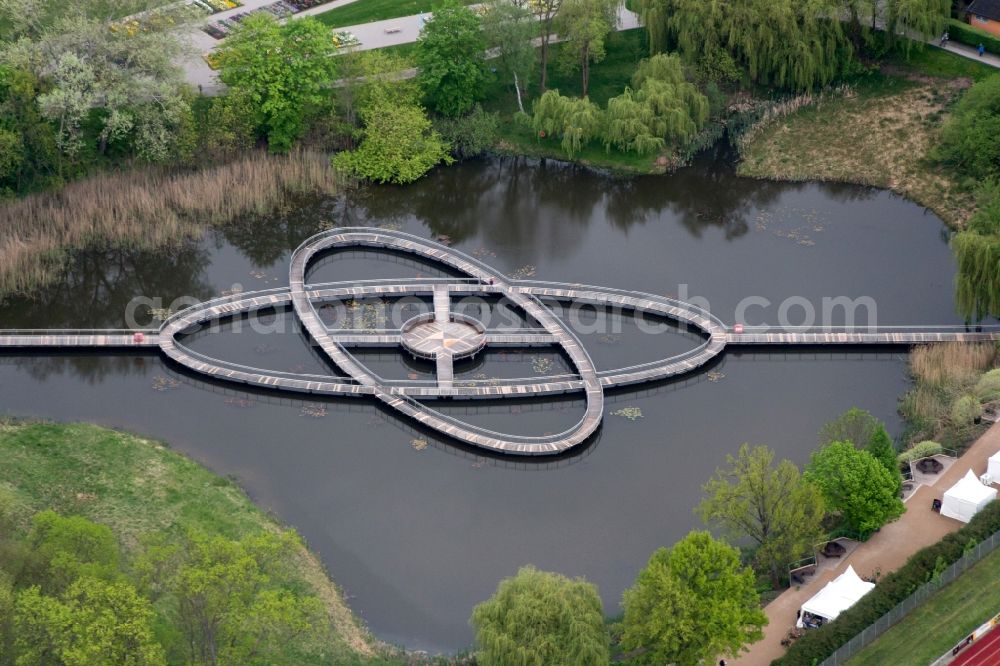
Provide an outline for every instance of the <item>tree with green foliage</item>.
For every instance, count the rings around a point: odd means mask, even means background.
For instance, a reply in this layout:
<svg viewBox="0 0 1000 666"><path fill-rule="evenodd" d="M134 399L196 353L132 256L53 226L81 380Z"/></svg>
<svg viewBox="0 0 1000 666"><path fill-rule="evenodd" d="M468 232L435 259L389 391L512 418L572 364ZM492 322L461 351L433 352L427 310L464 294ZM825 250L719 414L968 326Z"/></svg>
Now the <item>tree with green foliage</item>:
<svg viewBox="0 0 1000 666"><path fill-rule="evenodd" d="M951 0L887 0L881 10L885 20L885 33L892 44L900 44L906 52L915 47L922 47L921 43L910 38L914 34L926 40L938 36L944 31L946 22L950 17L952 4Z"/></svg>
<svg viewBox="0 0 1000 666"><path fill-rule="evenodd" d="M852 407L832 421L825 424L821 429L818 436L820 446L835 442L849 441L859 448L865 448L879 430L883 428L883 424L873 415L869 412L856 407Z"/></svg>
<svg viewBox="0 0 1000 666"><path fill-rule="evenodd" d="M60 159L54 127L41 113L36 101L40 91L40 81L29 69L0 66L0 132L4 133L0 141L0 189L6 187L13 191L20 191L30 184L40 181L44 184L60 169Z"/></svg>
<svg viewBox="0 0 1000 666"><path fill-rule="evenodd" d="M139 595L130 584L120 581L111 582L86 576L77 579L58 597L44 595L36 585L18 592L14 611L15 645L18 666L50 665L69 666L89 666L95 664L124 664L132 666L154 666L166 663L165 655L153 632L154 612L148 600Z"/></svg>
<svg viewBox="0 0 1000 666"><path fill-rule="evenodd" d="M686 80L680 59L673 55L658 54L641 62L632 78L632 87L625 90L623 94L608 100L603 136L606 149L613 147L623 151L633 151L642 154L660 149L668 143L681 144L693 138L708 120L709 106L707 98L691 83Z"/></svg>
<svg viewBox="0 0 1000 666"><path fill-rule="evenodd" d="M982 180L1000 177L1000 74L994 74L974 84L961 98L945 123L941 133L939 145L935 151L935 156L942 161L955 167L964 173Z"/></svg>
<svg viewBox="0 0 1000 666"><path fill-rule="evenodd" d="M714 662L719 655L737 656L745 646L762 638L767 618L761 609L753 571L741 566L738 550L704 532L697 531L689 534L669 549L661 548L654 552L647 565L639 574L634 586L625 591L623 598L624 614L620 647L627 651L635 651L633 663L644 664L690 666Z"/></svg>
<svg viewBox="0 0 1000 666"><path fill-rule="evenodd" d="M236 540L190 533L179 539L162 538L151 541L136 567L144 588L152 598L170 606L173 619L180 631L191 662L208 664L270 663L281 649L321 621L323 607L318 598L289 588L291 555L299 540L294 533L275 534L263 532Z"/></svg>
<svg viewBox="0 0 1000 666"><path fill-rule="evenodd" d="M897 454L891 438L884 426L880 423L876 431L869 439L864 449L873 456L888 472L895 482L897 494L901 490L902 479L897 458Z"/></svg>
<svg viewBox="0 0 1000 666"><path fill-rule="evenodd" d="M328 28L312 16L281 24L270 14L259 12L247 17L219 49L220 79L234 91L249 100L254 110L254 124L267 138L270 149L279 152L289 150L305 131L310 120L327 111L330 106L330 85L336 79L337 61L333 56L336 50Z"/></svg>
<svg viewBox="0 0 1000 666"><path fill-rule="evenodd" d="M523 98L526 86L531 77L537 59L533 41L536 28L536 22L530 11L525 7L508 0L490 0L486 3L482 21L482 28L488 47L497 51L495 61L501 76L512 81L520 111L524 112Z"/></svg>
<svg viewBox="0 0 1000 666"><path fill-rule="evenodd" d="M481 96L486 79L484 56L486 45L479 16L470 9L454 0L446 0L444 4L435 8L431 19L424 25L416 46L415 59L418 69L418 83L430 107L442 115L454 117L467 113Z"/></svg>
<svg viewBox="0 0 1000 666"><path fill-rule="evenodd" d="M823 500L818 489L801 478L798 468L786 459L774 465L774 451L766 446L752 447L744 443L736 456L727 455L727 468L718 470L715 477L703 486L706 497L696 509L707 523L719 526L734 538L741 540L748 538L755 545L754 560L756 570L768 574L775 588L780 587L787 565L805 555L822 536Z"/></svg>
<svg viewBox="0 0 1000 666"><path fill-rule="evenodd" d="M852 47L843 30L841 16L843 9L841 0L818 0L806 3L795 0L639 0L639 12L648 31L651 54L677 49L688 62L698 63L705 58L719 60L719 53L726 53L736 65L744 69L753 82L795 90L804 90L828 84L848 67L852 59Z"/></svg>
<svg viewBox="0 0 1000 666"><path fill-rule="evenodd" d="M547 78L551 41L555 28L556 18L562 6L563 0L528 0L527 7L536 15L541 31L539 54L540 62L540 91L544 93L547 89Z"/></svg>
<svg viewBox="0 0 1000 666"><path fill-rule="evenodd" d="M30 71L43 83L36 102L43 115L57 125L58 146L67 158L77 158L87 146L83 132L85 122L96 122L97 151L104 154L111 144L126 146L147 161L162 162L190 149L190 103L181 68L176 63L186 49L175 24L151 22L134 31L107 22L106 3L93 0L70 3L41 0L30 3L15 3L5 0L0 5L0 22L6 18L15 38L1 48L7 66Z"/></svg>
<svg viewBox="0 0 1000 666"><path fill-rule="evenodd" d="M905 508L898 494L897 480L869 451L857 449L851 441L829 443L812 454L810 463L806 469L805 479L819 488L823 495L828 508L840 512L850 528L864 535L873 532L886 523L896 519L904 512Z"/></svg>
<svg viewBox="0 0 1000 666"><path fill-rule="evenodd" d="M563 62L564 66L571 69L579 68L581 73L582 95L585 99L588 95L591 63L598 63L605 58L605 39L617 26L618 12L623 0L563 0L556 19L556 28L566 43L562 52L565 56Z"/></svg>
<svg viewBox="0 0 1000 666"><path fill-rule="evenodd" d="M557 90L548 90L534 102L531 120L532 127L540 138L553 137L560 137L562 147L570 158L579 153L585 145L598 136L603 122L603 114L599 107L586 98L576 98L561 96Z"/></svg>
<svg viewBox="0 0 1000 666"><path fill-rule="evenodd" d="M494 596L474 608L471 621L476 631L477 663L486 666L506 666L512 664L531 664L535 666L557 666L565 664L603 666L609 662L609 637L604 621L601 600L595 586L582 579L571 580L559 574L540 571L530 566L521 568L516 575L501 581Z"/></svg>
<svg viewBox="0 0 1000 666"><path fill-rule="evenodd" d="M39 586L44 593L60 593L82 576L107 580L112 580L119 575L119 554L117 542L110 528L78 516L62 516L49 509L34 515L27 541L30 554L18 576L18 584Z"/></svg>
<svg viewBox="0 0 1000 666"><path fill-rule="evenodd" d="M436 130L422 107L415 100L408 100L389 89L378 89L369 95L358 111L364 126L360 145L355 150L338 153L333 159L334 166L356 177L380 183L405 184L419 179L438 163L452 163L448 145Z"/></svg>
<svg viewBox="0 0 1000 666"><path fill-rule="evenodd" d="M434 121L433 126L440 134L443 140L450 145L452 155L459 159L467 159L484 154L493 147L499 136L500 117L498 113L485 111L478 104L468 115L458 118L439 118Z"/></svg>

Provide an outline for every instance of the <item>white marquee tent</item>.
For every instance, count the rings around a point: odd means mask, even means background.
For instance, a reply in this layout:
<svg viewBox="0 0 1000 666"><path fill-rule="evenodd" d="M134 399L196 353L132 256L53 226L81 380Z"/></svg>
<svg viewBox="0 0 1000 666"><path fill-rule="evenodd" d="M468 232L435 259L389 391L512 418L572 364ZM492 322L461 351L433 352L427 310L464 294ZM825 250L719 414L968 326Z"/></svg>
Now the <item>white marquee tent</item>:
<svg viewBox="0 0 1000 666"><path fill-rule="evenodd" d="M967 522L987 504L997 498L997 489L985 486L970 469L966 475L952 487L944 493L940 511L942 515L962 521Z"/></svg>
<svg viewBox="0 0 1000 666"><path fill-rule="evenodd" d="M987 473L991 478L1000 482L1000 452L998 452L989 458Z"/></svg>
<svg viewBox="0 0 1000 666"><path fill-rule="evenodd" d="M863 581L849 564L845 572L827 584L820 591L801 606L802 615L808 613L829 620L835 619L840 613L852 606L875 587L874 583Z"/></svg>

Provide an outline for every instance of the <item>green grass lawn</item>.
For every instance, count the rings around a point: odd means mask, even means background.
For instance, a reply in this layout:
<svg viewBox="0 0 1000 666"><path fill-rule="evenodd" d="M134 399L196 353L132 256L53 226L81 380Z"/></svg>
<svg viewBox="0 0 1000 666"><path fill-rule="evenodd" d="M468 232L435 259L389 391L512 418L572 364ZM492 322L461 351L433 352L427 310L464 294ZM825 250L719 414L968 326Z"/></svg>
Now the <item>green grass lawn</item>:
<svg viewBox="0 0 1000 666"><path fill-rule="evenodd" d="M908 58L901 55L893 57L890 61L896 64L910 68L924 75L942 78L970 78L976 81L996 73L997 69L986 64L928 45L921 49L912 51Z"/></svg>
<svg viewBox="0 0 1000 666"><path fill-rule="evenodd" d="M59 425L53 424L12 425L0 422L0 489L11 492L20 528L25 530L32 515L47 508L64 515L78 515L110 527L118 538L126 557L137 553L143 536L168 529L189 529L235 539L260 531L285 530L264 514L235 484L157 443L126 434L84 424ZM327 606L330 622L311 634L299 636L297 645L288 645L288 663L303 663L302 654L327 654L334 663L369 663L366 656L373 653L369 638L351 614L338 590L330 581L318 560L303 547L296 556L295 569L303 585L312 590ZM298 650L310 646L318 649Z"/></svg>
<svg viewBox="0 0 1000 666"><path fill-rule="evenodd" d="M941 655L969 633L1000 610L1000 601L995 590L1000 581L1000 551L995 551L948 585L937 592L903 620L849 661L848 666L881 666L885 664L928 664Z"/></svg>
<svg viewBox="0 0 1000 666"><path fill-rule="evenodd" d="M336 28L413 15L432 11L433 7L441 3L441 0L356 0L358 1L315 15L319 20L330 27ZM465 4L473 4L481 0L461 0Z"/></svg>

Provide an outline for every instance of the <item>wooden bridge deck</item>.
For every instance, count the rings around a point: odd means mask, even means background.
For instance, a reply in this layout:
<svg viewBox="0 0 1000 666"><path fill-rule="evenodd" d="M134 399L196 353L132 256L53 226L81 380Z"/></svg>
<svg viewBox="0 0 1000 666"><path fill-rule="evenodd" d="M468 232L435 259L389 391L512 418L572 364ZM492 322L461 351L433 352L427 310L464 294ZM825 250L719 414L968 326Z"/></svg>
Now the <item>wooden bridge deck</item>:
<svg viewBox="0 0 1000 666"><path fill-rule="evenodd" d="M305 393L373 396L422 424L467 443L500 452L527 455L557 454L583 442L599 427L605 402L603 388L661 380L693 371L724 351L726 345L907 345L951 341L972 342L1000 340L1000 330L981 331L926 327L839 331L823 330L775 331L725 326L714 316L692 305L662 296L575 284L511 280L473 257L405 233L371 229L340 229L320 234L303 243L292 255L288 287L227 296L197 305L168 318L158 331L144 331L141 340L134 335L140 331L54 330L50 331L0 330L0 348L159 348L166 356L196 372L236 382ZM318 316L317 305L328 300L430 294L434 305L430 315L436 323L462 322L477 327L479 339L496 346L559 346L573 363L571 374L513 379L455 380L452 353L436 354L437 381L386 380L368 369L348 351L349 347L376 346L406 347L403 331L397 329L357 330L328 328ZM178 340L178 336L210 321L290 304L308 334L345 377L283 373L244 366L198 354ZM630 367L599 371L573 331L539 299L585 303L666 318L695 327L705 339L690 352ZM418 402L421 398L495 398L543 395L583 391L586 411L578 423L561 433L534 437L498 433L469 425ZM466 274L469 278L357 282L305 285L305 274L313 257L329 248L371 247L413 254ZM483 331L480 323L451 310L452 296L502 294L541 328Z"/></svg>

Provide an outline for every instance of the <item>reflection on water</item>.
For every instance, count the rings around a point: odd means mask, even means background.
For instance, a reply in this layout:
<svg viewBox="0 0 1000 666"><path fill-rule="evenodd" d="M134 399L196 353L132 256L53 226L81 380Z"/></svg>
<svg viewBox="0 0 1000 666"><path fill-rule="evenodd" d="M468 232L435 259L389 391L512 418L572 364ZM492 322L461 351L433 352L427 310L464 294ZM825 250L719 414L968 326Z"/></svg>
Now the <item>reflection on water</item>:
<svg viewBox="0 0 1000 666"><path fill-rule="evenodd" d="M0 411L20 416L92 421L155 436L243 484L253 498L301 531L378 636L418 649L451 650L468 646L470 609L523 563L586 577L599 585L608 613L615 613L621 592L657 546L671 543L699 523L692 513L703 483L743 441L771 444L780 456L804 463L822 423L855 404L871 410L897 431L896 400L906 387L905 357L897 350L730 351L697 376L610 392L604 423L593 443L558 460L501 459L447 442L365 400L329 400L252 391L188 376L155 355L0 355ZM708 300L715 315L732 322L743 297L767 300L747 313L747 323L775 322L781 302L795 295L813 303L832 296L873 298L880 324L957 323L952 298L954 264L937 219L889 193L847 186L768 183L735 178L724 156L710 157L672 176L617 180L565 165L509 159L471 163L439 171L413 186L360 189L336 200L301 202L265 219L249 218L161 253L99 248L73 254L62 282L31 299L12 298L0 303L0 327L123 326L125 308L134 297L207 299L231 288L264 289L287 284L287 256L301 241L322 228L349 224L388 225L429 238L441 237L507 273ZM260 341L227 329L191 336L194 348L244 364L329 371L290 320L284 334ZM570 397L545 401L442 403L441 409L486 426L555 430L578 417L583 403ZM616 331L587 333L583 340L602 367L643 362L677 353L698 342L686 329L651 337L624 320ZM312 278L330 280L431 275L425 266L358 253L324 260ZM519 374L543 365L563 372L562 355L533 350L500 358L495 350L459 369L463 376ZM429 367L380 350L359 355L385 376L430 378ZM635 422L610 413L630 406L642 410Z"/></svg>

